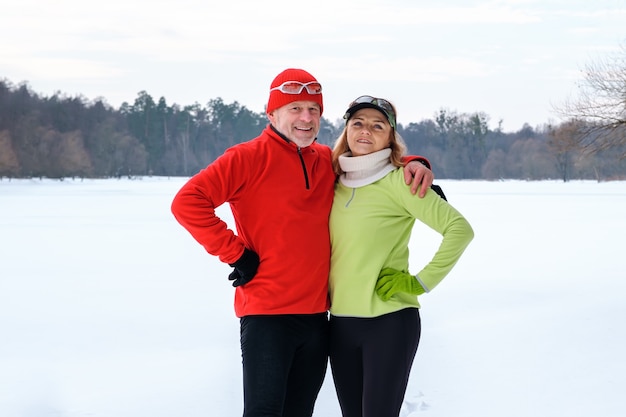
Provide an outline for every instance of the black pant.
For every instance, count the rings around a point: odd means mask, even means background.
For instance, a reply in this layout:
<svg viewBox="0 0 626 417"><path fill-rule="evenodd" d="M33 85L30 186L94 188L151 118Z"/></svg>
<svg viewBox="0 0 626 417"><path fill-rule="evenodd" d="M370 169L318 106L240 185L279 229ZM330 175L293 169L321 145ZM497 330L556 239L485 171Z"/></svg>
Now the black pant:
<svg viewBox="0 0 626 417"><path fill-rule="evenodd" d="M419 310L415 308L409 308L374 318L330 317L330 360L333 378L343 417L398 417L404 398L410 372L419 342L421 327Z"/></svg>
<svg viewBox="0 0 626 417"><path fill-rule="evenodd" d="M311 315L279 315L247 316L240 319L240 331L243 368L244 400L244 417L312 417L314 405L325 376L328 359L328 319L326 313Z"/></svg>

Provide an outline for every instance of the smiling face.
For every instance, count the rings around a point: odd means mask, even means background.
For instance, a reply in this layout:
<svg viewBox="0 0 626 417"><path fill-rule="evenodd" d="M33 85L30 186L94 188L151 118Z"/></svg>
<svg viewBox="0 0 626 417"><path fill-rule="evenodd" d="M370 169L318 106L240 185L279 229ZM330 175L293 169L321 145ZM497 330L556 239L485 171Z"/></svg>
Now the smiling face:
<svg viewBox="0 0 626 417"><path fill-rule="evenodd" d="M390 142L393 134L393 130L385 115L376 109L368 108L358 110L348 121L346 128L347 138L347 142L353 156L359 156L364 155L381 150L390 146Z"/></svg>
<svg viewBox="0 0 626 417"><path fill-rule="evenodd" d="M271 112L268 117L272 125L281 133L300 147L305 147L311 145L317 136L320 127L321 111L320 107L316 102L310 101L296 101L281 107Z"/></svg>

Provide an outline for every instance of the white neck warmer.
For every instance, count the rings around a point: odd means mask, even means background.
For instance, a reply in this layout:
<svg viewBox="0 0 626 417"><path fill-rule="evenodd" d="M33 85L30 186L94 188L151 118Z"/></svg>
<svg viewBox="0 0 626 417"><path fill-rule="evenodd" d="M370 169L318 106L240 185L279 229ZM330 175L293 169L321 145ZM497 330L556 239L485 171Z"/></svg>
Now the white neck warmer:
<svg viewBox="0 0 626 417"><path fill-rule="evenodd" d="M357 188L376 182L397 168L390 162L391 148L386 148L370 154L353 157L350 152L340 155L338 160L341 168L345 173L341 175L339 179L342 184L348 187Z"/></svg>

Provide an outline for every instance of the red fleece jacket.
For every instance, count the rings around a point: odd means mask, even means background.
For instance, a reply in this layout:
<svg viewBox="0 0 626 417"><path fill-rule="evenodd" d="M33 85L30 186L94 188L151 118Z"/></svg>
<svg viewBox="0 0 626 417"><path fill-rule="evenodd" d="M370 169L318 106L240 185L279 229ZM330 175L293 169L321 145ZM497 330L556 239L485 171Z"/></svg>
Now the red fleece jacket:
<svg viewBox="0 0 626 417"><path fill-rule="evenodd" d="M235 311L237 316L264 314L308 314L324 312L329 308L328 291L328 280L330 257L330 246L328 220L333 199L335 175L331 163L331 151L329 147L315 143L308 147L299 149L293 142L288 142L268 126L259 137L231 148L206 168L190 179L176 195L172 204L172 211L176 218L210 254L218 256L223 263L234 263L242 254L245 246L259 254L260 262L258 272L250 282L235 289ZM227 228L226 223L216 216L214 209L226 202L230 203L238 234Z"/></svg>

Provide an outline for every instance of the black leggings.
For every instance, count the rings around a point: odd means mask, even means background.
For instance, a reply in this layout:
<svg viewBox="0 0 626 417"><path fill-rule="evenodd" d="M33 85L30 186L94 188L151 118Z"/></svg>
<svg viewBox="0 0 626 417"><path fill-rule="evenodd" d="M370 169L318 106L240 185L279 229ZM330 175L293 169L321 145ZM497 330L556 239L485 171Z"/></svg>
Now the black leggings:
<svg viewBox="0 0 626 417"><path fill-rule="evenodd" d="M310 417L313 413L314 405L325 376L328 360L328 320L326 312L320 314L304 315L247 316L240 319L241 344L243 367L244 401L244 417Z"/></svg>
<svg viewBox="0 0 626 417"><path fill-rule="evenodd" d="M419 342L421 328L419 310L415 308L409 308L374 318L330 317L330 361L333 378L343 417L398 417L404 398L410 372Z"/></svg>

